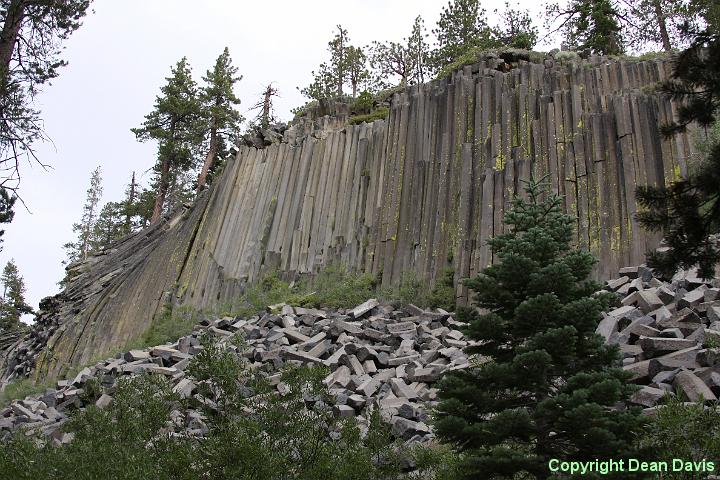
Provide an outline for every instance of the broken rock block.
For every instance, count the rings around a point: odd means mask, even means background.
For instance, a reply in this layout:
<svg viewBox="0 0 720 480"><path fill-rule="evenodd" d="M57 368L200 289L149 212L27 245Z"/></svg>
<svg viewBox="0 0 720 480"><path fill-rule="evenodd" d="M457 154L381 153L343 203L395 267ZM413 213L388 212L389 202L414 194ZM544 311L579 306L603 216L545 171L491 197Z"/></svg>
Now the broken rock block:
<svg viewBox="0 0 720 480"><path fill-rule="evenodd" d="M717 398L707 385L698 377L688 370L683 370L677 374L674 380L673 385L676 389L683 392L688 399L693 402L708 401L715 401Z"/></svg>
<svg viewBox="0 0 720 480"><path fill-rule="evenodd" d="M661 401L667 393L666 391L661 389L645 386L630 397L630 402L646 407L652 407Z"/></svg>

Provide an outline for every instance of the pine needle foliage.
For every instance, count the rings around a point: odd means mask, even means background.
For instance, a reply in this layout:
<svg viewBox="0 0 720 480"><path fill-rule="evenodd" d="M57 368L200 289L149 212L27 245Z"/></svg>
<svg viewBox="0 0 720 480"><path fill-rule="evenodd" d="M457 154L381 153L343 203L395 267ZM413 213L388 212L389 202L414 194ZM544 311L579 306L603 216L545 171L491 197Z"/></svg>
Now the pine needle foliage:
<svg viewBox="0 0 720 480"><path fill-rule="evenodd" d="M615 367L618 356L617 348L608 346L594 333L603 311L613 299L609 296L592 294L600 287L587 279L596 260L589 253L571 248L574 218L562 213L562 198L545 193L541 182L530 181L527 186L527 199L516 197L505 217L506 232L489 241L497 262L466 283L475 293L476 309L464 309L459 318L469 323L466 334L479 343L467 349L467 353L480 356L487 361L445 376L441 384L441 402L438 409L437 430L440 437L451 442L463 453L463 478L522 478L515 475L531 475L537 478L549 478L548 461L552 458L571 460L593 460L597 458L618 458L627 453L633 434L642 424L635 410L615 410L616 404L628 398L635 388L625 383L626 373Z"/></svg>

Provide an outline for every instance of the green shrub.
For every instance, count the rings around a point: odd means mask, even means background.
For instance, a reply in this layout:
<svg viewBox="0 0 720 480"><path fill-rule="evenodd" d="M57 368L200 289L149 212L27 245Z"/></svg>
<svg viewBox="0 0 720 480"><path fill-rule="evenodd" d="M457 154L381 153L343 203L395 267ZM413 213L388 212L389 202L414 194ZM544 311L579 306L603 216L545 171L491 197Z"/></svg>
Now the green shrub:
<svg viewBox="0 0 720 480"><path fill-rule="evenodd" d="M352 111L357 114L367 114L371 112L374 106L374 98L372 94L368 91L364 91L358 95L358 96L353 102L351 106Z"/></svg>
<svg viewBox="0 0 720 480"><path fill-rule="evenodd" d="M703 460L714 461L716 472L720 453L720 407L717 403L706 407L701 404L685 403L680 398L667 396L666 404L658 408L653 419L649 424L639 442L642 449L646 450L651 458L670 462L674 459L699 462ZM685 472L668 472L661 477L666 480L677 480L689 478L698 479L704 479L708 477L707 473L690 474Z"/></svg>
<svg viewBox="0 0 720 480"><path fill-rule="evenodd" d="M428 306L428 302L427 298L428 292L427 288L424 283L419 280L415 272L409 271L402 274L398 286L385 289L382 293L381 297L383 301L392 304L393 306L400 307L405 305L412 304L423 308Z"/></svg>
<svg viewBox="0 0 720 480"><path fill-rule="evenodd" d="M377 280L372 274L351 272L342 266L330 266L314 277L305 281L301 286L300 290L307 293L294 295L287 300L289 304L306 307L317 308L350 308L364 302L377 294Z"/></svg>
<svg viewBox="0 0 720 480"><path fill-rule="evenodd" d="M54 385L50 382L45 382L37 383L28 377L23 379L17 380L7 385L4 390L0 394L0 408L1 408L9 404L14 400L26 398L26 397L43 393L48 388L50 388Z"/></svg>
<svg viewBox="0 0 720 480"><path fill-rule="evenodd" d="M353 125L367 122L368 123L378 120L385 119L389 116L389 108L385 107L382 107L375 110L368 114L351 116L347 123Z"/></svg>
<svg viewBox="0 0 720 480"><path fill-rule="evenodd" d="M137 338L130 340L122 350L124 351L136 348L145 348L175 341L179 338L192 332L199 320L200 312L192 307L183 305L173 307L166 305L158 316L155 317L150 326L144 333Z"/></svg>
<svg viewBox="0 0 720 480"><path fill-rule="evenodd" d="M75 435L70 443L57 447L37 436L29 436L21 432L0 447L0 480L43 480L69 478L81 480L150 478L163 480L208 479L337 479L350 480L416 478L454 478L438 475L452 466L452 462L444 461L443 449L426 452L419 447L407 452L391 438L388 425L382 422L377 410L370 414L365 436L354 418L339 418L333 414L330 394L322 381L328 371L323 368L291 368L282 372L281 380L286 388L281 396L257 371L248 368L237 352L240 341L217 344L203 338L204 352L193 359L186 372L207 400L202 403L193 398L182 400L172 392L170 383L162 376L145 375L119 378L113 402L103 410L93 406L76 412L63 429ZM207 425L205 437L176 436L171 433L172 411L184 411L189 406L193 406ZM420 468L421 477L401 474L403 459L412 459Z"/></svg>
<svg viewBox="0 0 720 480"><path fill-rule="evenodd" d="M231 308L227 314L243 316L250 316L264 310L267 306L285 302L295 293L295 289L292 289L288 283L280 279L276 273L269 273L259 279L258 281L248 285L244 293L238 301L236 305Z"/></svg>
<svg viewBox="0 0 720 480"><path fill-rule="evenodd" d="M450 268L444 270L441 278L437 280L437 282L428 295L427 299L427 303L430 308L440 308L451 312L455 310L456 306L456 301L454 281L454 270Z"/></svg>

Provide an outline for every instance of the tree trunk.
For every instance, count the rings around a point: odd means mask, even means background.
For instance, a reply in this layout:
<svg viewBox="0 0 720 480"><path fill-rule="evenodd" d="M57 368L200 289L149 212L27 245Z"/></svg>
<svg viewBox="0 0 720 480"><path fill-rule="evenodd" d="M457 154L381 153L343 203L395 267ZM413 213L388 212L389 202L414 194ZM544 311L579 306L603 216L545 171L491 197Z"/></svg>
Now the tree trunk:
<svg viewBox="0 0 720 480"><path fill-rule="evenodd" d="M670 51L672 48L667 28L666 20L661 5L660 0L653 0L653 3L658 24L661 36L664 51Z"/></svg>
<svg viewBox="0 0 720 480"><path fill-rule="evenodd" d="M5 94L4 80L9 71L11 60L18 40L18 36L25 16L25 0L12 0L7 8L6 18L0 33L0 77L2 88L1 94Z"/></svg>
<svg viewBox="0 0 720 480"><path fill-rule="evenodd" d="M130 233L132 229L131 218L132 217L131 212L132 206L135 200L136 186L136 182L135 171L133 171L132 176L130 190L127 204L126 209L126 217L125 221L126 227L126 233Z"/></svg>
<svg viewBox="0 0 720 480"><path fill-rule="evenodd" d="M152 225L156 223L161 217L166 195L169 187L169 181L170 159L166 158L162 161L160 182L150 223Z"/></svg>
<svg viewBox="0 0 720 480"><path fill-rule="evenodd" d="M214 163L215 158L217 150L218 143L217 138L217 131L215 127L211 131L209 150L198 178L198 183L196 193L200 192L203 186L205 186L207 180L207 176Z"/></svg>
<svg viewBox="0 0 720 480"><path fill-rule="evenodd" d="M272 84L267 86L267 88L264 94L263 108L262 117L262 124L263 128L267 128L269 125L269 116L270 110L271 98L273 94Z"/></svg>

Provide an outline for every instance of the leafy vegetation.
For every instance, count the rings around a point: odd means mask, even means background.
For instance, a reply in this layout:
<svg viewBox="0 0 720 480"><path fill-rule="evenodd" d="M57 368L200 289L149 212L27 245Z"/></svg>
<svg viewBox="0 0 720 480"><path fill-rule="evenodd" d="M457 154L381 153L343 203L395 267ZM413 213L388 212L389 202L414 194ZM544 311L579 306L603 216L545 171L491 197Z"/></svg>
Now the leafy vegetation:
<svg viewBox="0 0 720 480"><path fill-rule="evenodd" d="M2 392L0 392L0 409L15 400L24 398L44 392L48 388L52 388L52 384L43 382L37 383L33 380L29 378L24 378L8 384Z"/></svg>
<svg viewBox="0 0 720 480"><path fill-rule="evenodd" d="M123 350L159 345L174 341L183 336L189 334L198 323L200 312L191 307L183 305L173 307L166 305L163 309L160 315L155 318L149 328L139 337L128 342Z"/></svg>
<svg viewBox="0 0 720 480"><path fill-rule="evenodd" d="M351 116L348 121L348 124L355 125L353 124L369 123L378 120L386 119L389 115L389 108L385 107L381 107L368 114Z"/></svg>
<svg viewBox="0 0 720 480"><path fill-rule="evenodd" d="M188 374L199 386L201 394L210 401L200 403L193 398L181 399L171 391L169 383L163 378L147 375L119 378L112 404L104 410L93 406L75 413L63 429L75 435L71 443L56 447L50 442L20 433L0 448L0 478L44 480L57 478L94 479L102 478L215 479L384 479L409 478L402 474L403 459L407 458L421 467L421 473L444 472L439 478L449 478L453 467L442 450L430 451L420 448L407 451L393 441L387 425L382 422L377 411L370 415L364 433L354 418L340 418L333 415L329 393L321 381L328 372L320 368L295 368L284 371L281 380L287 387L283 396L260 375L247 367L237 352L238 342L215 344L206 337L203 341L204 351L188 365ZM172 435L173 411L193 407L203 415L206 431L204 438Z"/></svg>
<svg viewBox="0 0 720 480"><path fill-rule="evenodd" d="M654 457L660 459L681 459L688 461L701 462L702 460L715 461L720 457L720 412L718 404L706 406L701 404L685 403L680 398L668 396L665 404L656 410L653 420L639 439L639 444L641 448L652 452ZM681 480L690 478L688 472L667 472L662 478L669 480ZM691 478L707 478L707 474L698 473Z"/></svg>

